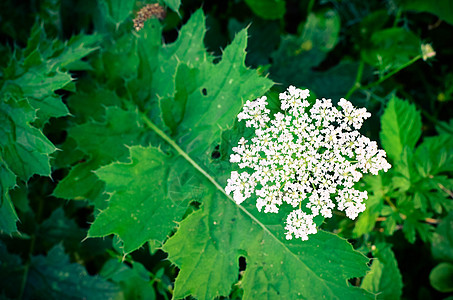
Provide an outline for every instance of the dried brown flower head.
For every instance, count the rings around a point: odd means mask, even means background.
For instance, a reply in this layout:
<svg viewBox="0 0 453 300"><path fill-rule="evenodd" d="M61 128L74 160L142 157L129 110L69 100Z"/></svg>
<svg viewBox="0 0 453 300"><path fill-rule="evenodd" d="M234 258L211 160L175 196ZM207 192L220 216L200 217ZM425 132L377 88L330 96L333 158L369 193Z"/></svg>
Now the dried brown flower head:
<svg viewBox="0 0 453 300"><path fill-rule="evenodd" d="M144 26L145 21L151 18L157 18L161 20L165 18L166 16L166 12L164 8L160 5L157 3L153 3L155 4L148 4L138 11L137 15L136 16L133 21L134 25L134 27L137 31L141 30Z"/></svg>

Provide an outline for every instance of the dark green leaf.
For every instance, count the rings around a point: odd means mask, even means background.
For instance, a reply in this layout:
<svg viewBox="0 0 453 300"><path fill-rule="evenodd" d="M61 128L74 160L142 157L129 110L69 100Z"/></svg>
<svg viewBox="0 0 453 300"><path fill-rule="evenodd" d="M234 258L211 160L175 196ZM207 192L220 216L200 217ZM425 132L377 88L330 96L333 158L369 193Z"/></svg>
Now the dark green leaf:
<svg viewBox="0 0 453 300"><path fill-rule="evenodd" d="M432 252L435 259L441 260L445 260L453 262L453 212L450 212L448 216L442 220L442 221L438 226L432 240Z"/></svg>
<svg viewBox="0 0 453 300"><path fill-rule="evenodd" d="M4 162L6 162L10 170L18 176L22 180L27 181L32 175L37 174L45 176L50 176L50 170L49 155L57 149L54 146L44 135L40 130L31 126L30 123L34 121L36 117L34 109L30 106L26 100L17 100L9 97L1 99L0 106L0 122L2 125L0 128L0 145L1 153Z"/></svg>
<svg viewBox="0 0 453 300"><path fill-rule="evenodd" d="M437 290L445 293L453 291L453 264L444 262L436 266L431 272L429 276L430 282L433 287Z"/></svg>
<svg viewBox="0 0 453 300"><path fill-rule="evenodd" d="M286 11L285 6L286 5L285 0L245 0L245 2L251 9L255 14L264 19L273 20L282 18L285 14Z"/></svg>
<svg viewBox="0 0 453 300"><path fill-rule="evenodd" d="M18 218L13 205L9 194L9 190L15 186L16 182L16 177L14 173L9 169L7 165L3 163L2 157L0 156L0 214L0 232L3 233L10 234L17 231L16 223Z"/></svg>
<svg viewBox="0 0 453 300"><path fill-rule="evenodd" d="M18 298L23 288L23 299L68 299L69 296L72 299L112 299L118 296L120 291L116 285L97 276L89 276L84 267L76 263L70 263L69 259L61 245L57 245L48 252L47 256L32 256L26 273L24 264L22 265L20 257L8 253L3 244L0 244L0 279L1 277L0 286L2 291L12 298ZM27 277L22 287L22 278L25 273Z"/></svg>
<svg viewBox="0 0 453 300"><path fill-rule="evenodd" d="M83 266L75 263L70 263L68 256L65 254L62 246L58 245L49 251L46 257L42 256L34 256L31 260L31 264L26 284L24 297L31 299L61 299L70 296L77 299L85 298L86 299L112 299L118 294L119 290L117 286L97 276L89 276Z"/></svg>
<svg viewBox="0 0 453 300"><path fill-rule="evenodd" d="M440 18L453 25L453 3L448 0L433 0L429 1L419 0L403 0L399 1L402 8L406 10L412 10L420 12L428 12L436 15Z"/></svg>
<svg viewBox="0 0 453 300"><path fill-rule="evenodd" d="M130 267L123 263L117 260L111 259L105 263L101 272L101 276L114 282L120 284L125 299L142 299L151 300L156 299L155 291L151 282L150 281L150 274L142 264L138 262L133 262L132 267Z"/></svg>
<svg viewBox="0 0 453 300"><path fill-rule="evenodd" d="M442 134L438 136L426 138L423 141L416 149L414 161L421 176L426 177L431 177L439 173L453 171L453 135Z"/></svg>

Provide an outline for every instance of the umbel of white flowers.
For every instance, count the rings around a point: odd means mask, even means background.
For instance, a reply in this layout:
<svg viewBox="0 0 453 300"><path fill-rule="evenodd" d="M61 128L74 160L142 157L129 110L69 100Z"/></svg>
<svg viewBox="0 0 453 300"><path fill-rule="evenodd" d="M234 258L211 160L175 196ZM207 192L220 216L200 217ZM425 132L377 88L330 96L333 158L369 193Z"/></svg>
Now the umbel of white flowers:
<svg viewBox="0 0 453 300"><path fill-rule="evenodd" d="M377 174L381 170L387 171L391 166L385 159L386 151L378 149L377 143L362 135L358 132L364 120L372 115L363 108L355 108L347 99L341 99L338 103L340 110L333 106L330 99L317 99L313 106L306 100L310 92L290 86L287 91L279 95L284 113L277 113L270 119L265 96L252 101L247 101L238 117L239 121L246 120L246 126L255 128L255 136L249 141L241 138L237 146L232 149L235 153L231 155L230 161L238 164L242 172L233 171L225 189L228 194L233 193L233 199L238 205L255 193L257 198L256 207L265 213L278 213L280 205L290 205L295 209L286 217L286 239L299 238L307 240L309 234L314 234L318 231L312 218L320 214L326 218L332 217L332 209L336 208L341 211L345 211L347 217L354 219L366 209L363 200L367 198L367 192L355 189L353 184L361 178L363 173Z"/></svg>

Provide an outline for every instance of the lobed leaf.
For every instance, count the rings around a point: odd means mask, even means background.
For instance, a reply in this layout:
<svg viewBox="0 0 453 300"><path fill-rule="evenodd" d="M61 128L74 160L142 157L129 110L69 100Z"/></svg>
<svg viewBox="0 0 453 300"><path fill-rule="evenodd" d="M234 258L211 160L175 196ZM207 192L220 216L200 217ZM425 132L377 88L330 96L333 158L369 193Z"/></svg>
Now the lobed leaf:
<svg viewBox="0 0 453 300"><path fill-rule="evenodd" d="M50 176L50 170L49 155L57 149L54 146L44 135L40 130L30 125L36 118L35 110L29 105L28 101L16 99L8 96L3 98L0 104L0 119L2 126L0 129L0 147L3 160L11 171L20 179L26 181L34 174L46 176Z"/></svg>
<svg viewBox="0 0 453 300"><path fill-rule="evenodd" d="M147 241L154 240L162 244L175 226L174 222L180 220L187 208L188 202L191 198L190 190L192 182L190 178L194 176L194 171L184 172L187 162L167 156L155 147L130 147L131 161L127 163L115 163L102 167L96 171L96 175L107 184L106 190L110 195L108 208L99 214L89 230L88 237L100 237L114 233L122 239L124 253L130 253L143 245ZM188 191L185 193L184 188L185 184Z"/></svg>
<svg viewBox="0 0 453 300"><path fill-rule="evenodd" d="M103 236L113 233L118 234L123 241L125 254L131 252L150 240L156 240L162 244L176 224L182 217L190 200L198 200L197 191L199 172L192 166L188 166L187 161L177 156L165 158L153 147L140 150L142 148L131 148L132 163L110 165L96 173L107 182L107 191L122 191L117 194L113 193L109 201L109 207L98 216L89 232L89 236ZM198 61L198 57L207 57L197 51L187 54L184 47L192 47L191 41L183 35L194 36L186 27L192 30L201 27L192 22L204 22L203 13L198 11L181 31L181 35L175 46L169 47L168 53L173 53L177 58L180 53L184 54L180 59L186 59L190 63L179 62L176 83L177 92L174 100L162 100L162 106L178 107L181 117L175 126L167 126L174 128L173 143L181 145L187 153L178 152L180 156L189 153L199 160L204 161L213 143L220 140L221 129L231 125L242 105L242 99L256 98L266 91L273 83L268 79L259 77L255 71L247 69L244 64L246 43L246 30L242 31L225 50L221 61L215 65L207 60ZM190 66L198 66L194 76L180 76L187 71L191 75ZM124 178L135 178L134 183L117 186L122 182L128 182ZM124 226L115 221L119 218L127 220L128 226ZM172 111L163 109L164 120L172 120L171 116L164 115ZM113 177L120 173L123 180L118 183ZM110 157L114 157L112 150L113 146L108 148ZM143 167L135 166L135 161L141 161ZM162 166L153 164L160 159ZM81 144L89 145L91 139ZM137 213L135 207L143 207ZM85 139L89 135L79 134ZM160 230L156 230L153 226L159 226ZM161 177L152 174L156 171ZM148 223L151 218L156 222ZM150 181L155 183L148 187ZM92 143L94 152L96 145ZM134 210L133 216L129 208ZM205 34L203 29L199 34ZM118 143L117 138L113 143Z"/></svg>

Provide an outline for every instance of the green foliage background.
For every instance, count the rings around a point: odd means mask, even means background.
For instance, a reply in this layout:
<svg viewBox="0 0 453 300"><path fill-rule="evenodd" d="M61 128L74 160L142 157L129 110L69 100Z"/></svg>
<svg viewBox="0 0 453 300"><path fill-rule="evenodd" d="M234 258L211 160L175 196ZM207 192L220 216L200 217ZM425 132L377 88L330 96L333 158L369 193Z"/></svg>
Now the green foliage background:
<svg viewBox="0 0 453 300"><path fill-rule="evenodd" d="M163 21L151 17L137 33L132 21L140 8L155 1L110 0L44 0L0 2L0 297L8 299L303 299L453 299L453 120L453 67L448 63L453 57L453 32L453 5L448 1L343 1L243 0L228 1L160 0L167 13ZM251 134L235 119L244 102L267 94L272 111L279 111L278 94L290 84L309 89L315 97L333 98L334 103L343 97L369 110L373 115L362 131L385 149L393 169L377 176L365 176L359 185L368 192L367 210L353 222L340 213L320 224L320 232L305 242L284 239L284 213L267 215L257 212L252 200L236 205L223 189L233 167L228 160L232 148L242 136Z"/></svg>

